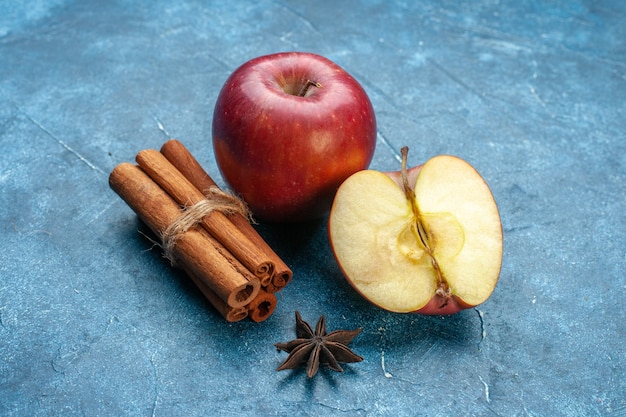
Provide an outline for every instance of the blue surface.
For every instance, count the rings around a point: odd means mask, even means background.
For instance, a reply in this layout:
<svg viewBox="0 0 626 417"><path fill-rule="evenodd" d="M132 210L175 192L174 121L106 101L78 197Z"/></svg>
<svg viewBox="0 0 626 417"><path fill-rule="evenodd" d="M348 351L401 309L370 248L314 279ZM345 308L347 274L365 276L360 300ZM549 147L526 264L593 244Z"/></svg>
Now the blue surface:
<svg viewBox="0 0 626 417"><path fill-rule="evenodd" d="M169 416L239 415L446 416L625 416L626 139L626 4L622 1L371 1L355 2L305 1L177 2L155 1L0 1L0 416L98 415ZM294 280L279 296L277 311L266 322L226 324L183 275L172 268L137 230L143 228L132 211L108 188L108 174L117 163L133 160L139 149L158 148L170 137L181 139L215 178L221 180L211 151L210 128L213 105L224 80L238 65L258 55L285 50L304 50L322 54L344 67L363 83L378 114L379 134L373 169L396 170L400 146L408 144L414 165L442 152L457 155L471 162L489 182L501 210L505 236L505 257L499 285L491 298L481 306L447 318L391 314L366 304L344 281L329 249L325 220L291 229L261 224L259 230L294 270ZM364 327L351 346L366 359L340 374L324 370L310 382L303 371L273 371L285 357L272 344L293 338L295 309L310 323L325 313L329 329Z"/></svg>

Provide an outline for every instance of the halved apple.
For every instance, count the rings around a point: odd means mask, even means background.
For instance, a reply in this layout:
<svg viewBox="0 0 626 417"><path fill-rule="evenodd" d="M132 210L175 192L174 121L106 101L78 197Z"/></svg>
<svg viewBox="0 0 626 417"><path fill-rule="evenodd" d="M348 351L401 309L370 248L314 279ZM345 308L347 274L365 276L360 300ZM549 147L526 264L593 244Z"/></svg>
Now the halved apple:
<svg viewBox="0 0 626 417"><path fill-rule="evenodd" d="M368 300L384 309L395 312L413 312L425 314L451 314L483 303L492 293L498 281L502 259L502 228L497 206L490 190L481 176L470 164L459 158L447 155L434 157L421 166L406 170L408 147L402 149L403 161L401 171L388 173L366 170L353 174L338 189L331 210L329 222L329 237L337 262L351 285Z"/></svg>

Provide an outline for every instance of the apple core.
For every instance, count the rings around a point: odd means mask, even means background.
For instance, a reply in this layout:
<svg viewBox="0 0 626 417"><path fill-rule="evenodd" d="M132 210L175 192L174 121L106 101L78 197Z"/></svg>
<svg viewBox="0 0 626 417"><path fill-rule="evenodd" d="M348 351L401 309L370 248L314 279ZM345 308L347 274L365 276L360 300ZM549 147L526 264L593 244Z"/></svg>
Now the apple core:
<svg viewBox="0 0 626 417"><path fill-rule="evenodd" d="M452 295L450 288L438 262L434 250L436 241L433 238L433 233L427 225L428 224L417 203L414 189L409 185L407 171L408 147L401 148L402 160L401 177L405 195L411 207L414 217L414 221L411 225L410 229L416 236L415 242L420 246L427 256L435 272L436 280L436 293L442 300L441 308L445 308L448 304ZM450 221L450 216L438 215L433 217L439 220L446 218ZM454 235L458 235L458 229L450 230ZM444 223L436 220L435 224ZM458 243L460 239L453 239Z"/></svg>

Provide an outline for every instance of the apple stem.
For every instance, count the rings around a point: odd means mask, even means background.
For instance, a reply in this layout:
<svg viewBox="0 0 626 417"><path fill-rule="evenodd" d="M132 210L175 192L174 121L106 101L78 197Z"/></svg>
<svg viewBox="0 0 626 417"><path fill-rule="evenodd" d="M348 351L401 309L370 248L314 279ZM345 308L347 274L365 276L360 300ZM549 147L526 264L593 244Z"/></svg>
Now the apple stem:
<svg viewBox="0 0 626 417"><path fill-rule="evenodd" d="M310 88L311 87L322 88L322 85L318 82L307 79L306 83L302 86L297 95L297 96L302 97L304 97Z"/></svg>
<svg viewBox="0 0 626 417"><path fill-rule="evenodd" d="M415 194L413 188L408 184L407 167L408 153L409 149L407 145L401 148L402 161L401 162L401 169L402 181L404 189L405 194L410 201L414 200Z"/></svg>
<svg viewBox="0 0 626 417"><path fill-rule="evenodd" d="M425 226L421 212L417 203L414 188L410 186L408 181L407 166L408 154L409 148L405 145L401 150L402 159L401 176L405 195L410 204L416 220L416 234L424 249L431 259L431 263L435 271L437 283L436 295L442 298L443 302L440 308L444 308L448 303L451 297L451 290L445 278L429 244L430 238L427 230Z"/></svg>

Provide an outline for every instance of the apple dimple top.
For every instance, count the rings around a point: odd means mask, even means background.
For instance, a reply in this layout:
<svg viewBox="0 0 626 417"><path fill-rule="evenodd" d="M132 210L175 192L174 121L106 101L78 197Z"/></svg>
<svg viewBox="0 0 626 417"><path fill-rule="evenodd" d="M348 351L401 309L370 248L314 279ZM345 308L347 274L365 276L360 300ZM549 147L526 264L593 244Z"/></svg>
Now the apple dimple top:
<svg viewBox="0 0 626 417"><path fill-rule="evenodd" d="M310 111L319 101L324 101L326 106L333 106L338 112L344 105L350 105L356 96L367 96L359 83L346 71L328 59L312 54L305 56L286 53L278 54L278 59L266 59L262 57L251 60L250 65L238 68L229 79L230 88L239 88L243 96L249 97L250 102L255 103L274 109L278 106L288 106L291 111ZM304 96L297 95L304 90Z"/></svg>

